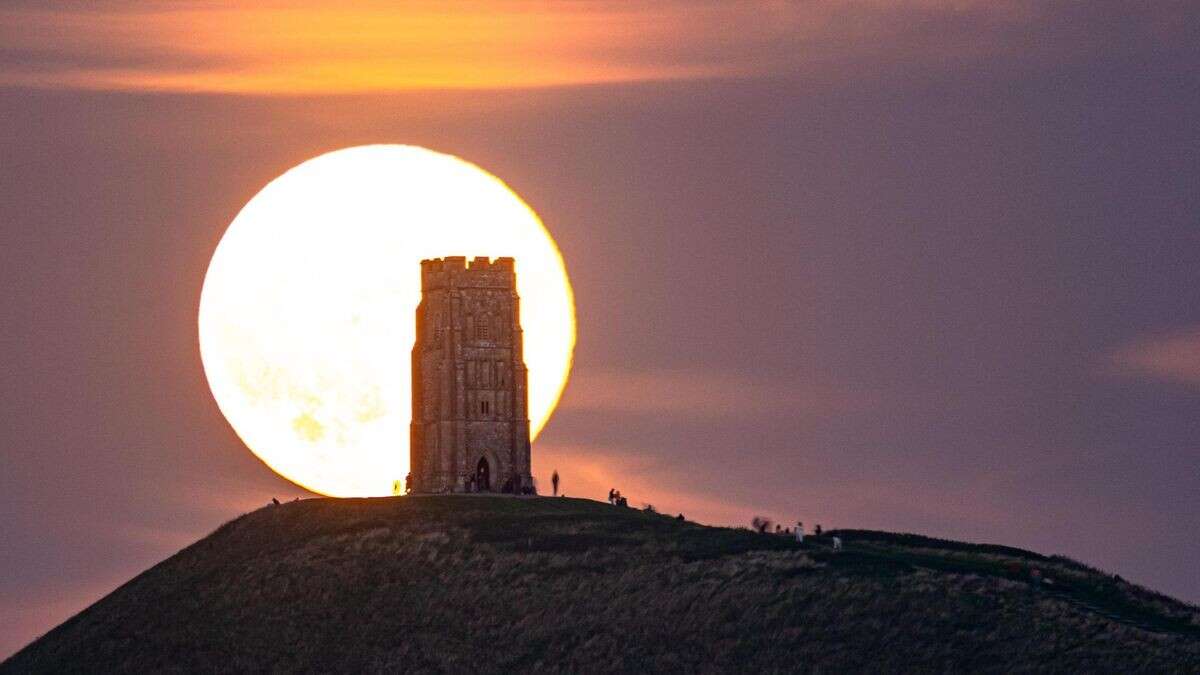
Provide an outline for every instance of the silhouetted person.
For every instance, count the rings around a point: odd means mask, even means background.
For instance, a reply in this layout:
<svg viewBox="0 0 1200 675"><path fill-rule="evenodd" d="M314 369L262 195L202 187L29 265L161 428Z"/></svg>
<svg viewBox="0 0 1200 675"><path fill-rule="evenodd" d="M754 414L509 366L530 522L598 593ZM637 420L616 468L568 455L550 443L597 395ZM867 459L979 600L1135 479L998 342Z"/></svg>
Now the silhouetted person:
<svg viewBox="0 0 1200 675"><path fill-rule="evenodd" d="M798 522L795 532L795 538L798 543L803 543L804 539L804 528L802 522Z"/></svg>
<svg viewBox="0 0 1200 675"><path fill-rule="evenodd" d="M558 491L560 479L557 469L552 474L552 483L553 495L556 496L558 495Z"/></svg>
<svg viewBox="0 0 1200 675"><path fill-rule="evenodd" d="M686 520L684 516L681 512L675 519L682 522Z"/></svg>
<svg viewBox="0 0 1200 675"><path fill-rule="evenodd" d="M272 505L279 505L280 503L278 499L274 497L272 499Z"/></svg>
<svg viewBox="0 0 1200 675"><path fill-rule="evenodd" d="M819 536L818 537L822 535L822 527L820 524L816 524L814 532L815 536Z"/></svg>
<svg viewBox="0 0 1200 675"><path fill-rule="evenodd" d="M780 525L776 523L775 528L775 530L774 530L776 534L781 534L782 529Z"/></svg>
<svg viewBox="0 0 1200 675"><path fill-rule="evenodd" d="M615 488L610 488L608 495L608 502L611 504L615 504L616 497L616 493Z"/></svg>

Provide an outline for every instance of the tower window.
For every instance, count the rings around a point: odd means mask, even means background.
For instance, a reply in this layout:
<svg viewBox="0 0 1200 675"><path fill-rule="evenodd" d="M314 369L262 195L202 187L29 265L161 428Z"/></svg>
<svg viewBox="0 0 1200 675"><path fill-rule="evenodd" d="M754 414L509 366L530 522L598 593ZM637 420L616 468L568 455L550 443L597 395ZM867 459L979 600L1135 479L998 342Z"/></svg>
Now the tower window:
<svg viewBox="0 0 1200 675"><path fill-rule="evenodd" d="M480 322L478 326L478 332L479 338L485 340L489 338L489 327L486 320Z"/></svg>
<svg viewBox="0 0 1200 675"><path fill-rule="evenodd" d="M490 415L490 403L486 400L481 400L480 405L481 415Z"/></svg>

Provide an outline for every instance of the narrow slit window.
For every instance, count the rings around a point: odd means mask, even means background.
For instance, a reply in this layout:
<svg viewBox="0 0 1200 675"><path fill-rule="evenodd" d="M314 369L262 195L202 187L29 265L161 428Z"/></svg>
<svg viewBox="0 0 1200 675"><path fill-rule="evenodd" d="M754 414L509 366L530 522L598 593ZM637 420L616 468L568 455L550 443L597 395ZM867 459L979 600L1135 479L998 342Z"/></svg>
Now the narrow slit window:
<svg viewBox="0 0 1200 675"><path fill-rule="evenodd" d="M480 409L482 415L490 415L490 408L489 401L484 400L480 402Z"/></svg>

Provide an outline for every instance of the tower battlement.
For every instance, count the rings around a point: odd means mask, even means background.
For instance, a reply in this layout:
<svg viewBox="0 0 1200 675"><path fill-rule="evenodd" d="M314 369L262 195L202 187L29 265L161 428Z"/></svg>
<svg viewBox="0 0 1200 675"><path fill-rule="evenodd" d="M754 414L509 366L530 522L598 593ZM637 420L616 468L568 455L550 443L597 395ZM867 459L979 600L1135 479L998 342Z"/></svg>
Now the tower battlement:
<svg viewBox="0 0 1200 675"><path fill-rule="evenodd" d="M461 287L515 289L515 260L511 257L499 257L493 260L479 255L468 262L466 256L448 256L444 258L421 260L422 290Z"/></svg>
<svg viewBox="0 0 1200 675"><path fill-rule="evenodd" d="M519 322L519 298L516 291L515 262L510 256L500 258L449 256L421 261L421 300L416 313L416 336L412 353L412 422L410 430L410 491L420 492L508 491L523 492L532 490L526 368L523 359L523 336Z"/></svg>

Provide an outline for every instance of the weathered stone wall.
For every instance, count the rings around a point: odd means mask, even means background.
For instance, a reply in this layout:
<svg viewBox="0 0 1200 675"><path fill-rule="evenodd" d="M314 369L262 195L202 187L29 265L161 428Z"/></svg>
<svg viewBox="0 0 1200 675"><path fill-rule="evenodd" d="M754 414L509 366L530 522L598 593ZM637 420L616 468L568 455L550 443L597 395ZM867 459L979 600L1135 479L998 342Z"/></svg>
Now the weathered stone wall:
<svg viewBox="0 0 1200 675"><path fill-rule="evenodd" d="M476 258L468 264L464 256L422 261L422 299L416 314L416 338L412 352L413 408L410 444L411 462L410 489L419 492L464 491L476 475L480 460L487 460L491 491L531 486L527 383L513 258Z"/></svg>

